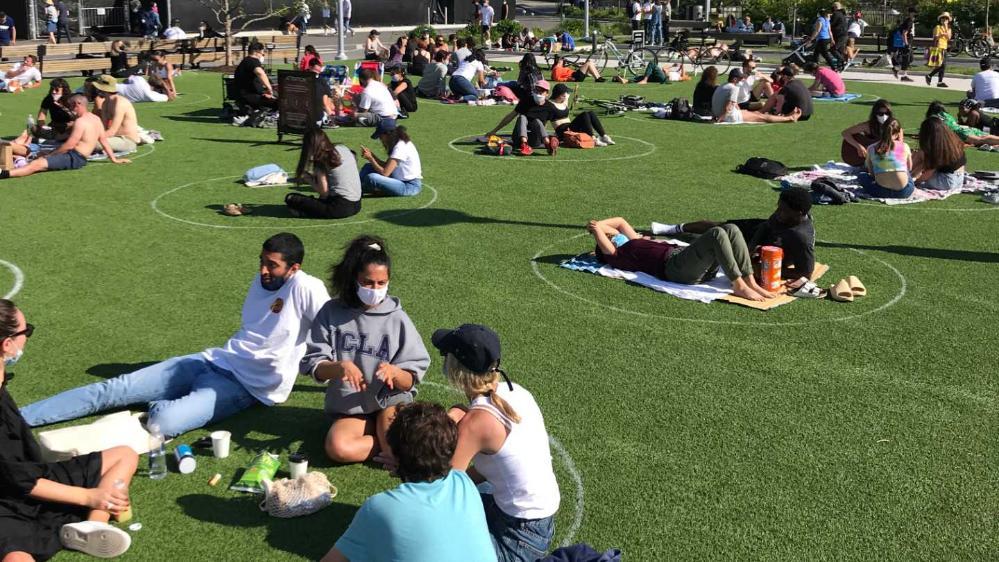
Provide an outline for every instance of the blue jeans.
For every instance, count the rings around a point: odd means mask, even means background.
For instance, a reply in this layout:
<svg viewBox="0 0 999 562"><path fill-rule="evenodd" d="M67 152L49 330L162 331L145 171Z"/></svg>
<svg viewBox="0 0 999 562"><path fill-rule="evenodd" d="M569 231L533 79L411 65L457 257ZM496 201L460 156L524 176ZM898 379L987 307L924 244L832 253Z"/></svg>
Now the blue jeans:
<svg viewBox="0 0 999 562"><path fill-rule="evenodd" d="M450 82L450 89L453 95L460 97L464 101L474 101L478 99L478 94L476 89L469 80L461 76L456 76L452 75Z"/></svg>
<svg viewBox="0 0 999 562"><path fill-rule="evenodd" d="M888 189L877 184L874 176L866 172L861 172L858 177L858 181L862 186L866 194L875 198L895 198L904 199L910 197L914 191L915 186L910 175L907 185L900 190Z"/></svg>
<svg viewBox="0 0 999 562"><path fill-rule="evenodd" d="M496 504L492 494L484 493L480 494L484 507L489 531L499 562L534 562L546 556L554 535L555 527L554 515L546 518L533 520L516 518L506 514Z"/></svg>
<svg viewBox="0 0 999 562"><path fill-rule="evenodd" d="M362 192L366 194L378 194L394 196L414 196L419 194L422 188L422 183L420 179L416 179L405 181L379 174L374 169L370 163L364 165L359 172L362 188Z"/></svg>
<svg viewBox="0 0 999 562"><path fill-rule="evenodd" d="M175 436L231 416L259 402L235 379L233 374L210 363L200 353L169 359L131 373L70 390L21 408L21 414L30 426L39 426L87 416L109 409L120 408L139 403L149 403L149 424L157 424L165 436Z"/></svg>

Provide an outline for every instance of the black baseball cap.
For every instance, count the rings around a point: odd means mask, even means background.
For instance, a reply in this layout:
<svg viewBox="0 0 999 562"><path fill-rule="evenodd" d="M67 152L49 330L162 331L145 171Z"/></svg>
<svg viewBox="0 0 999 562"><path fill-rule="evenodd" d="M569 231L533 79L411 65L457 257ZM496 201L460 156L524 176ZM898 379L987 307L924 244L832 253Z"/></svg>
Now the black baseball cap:
<svg viewBox="0 0 999 562"><path fill-rule="evenodd" d="M431 339L432 343L443 355L452 354L463 366L476 373L488 373L494 365L498 365L501 354L500 340L497 334L488 327L477 324L464 324L454 329L440 329L435 331Z"/></svg>

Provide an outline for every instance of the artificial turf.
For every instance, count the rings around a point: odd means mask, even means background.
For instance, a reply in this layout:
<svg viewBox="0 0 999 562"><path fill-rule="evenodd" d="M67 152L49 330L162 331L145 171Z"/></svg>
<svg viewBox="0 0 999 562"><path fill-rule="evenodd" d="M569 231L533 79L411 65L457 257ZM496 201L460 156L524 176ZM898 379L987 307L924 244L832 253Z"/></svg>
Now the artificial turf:
<svg viewBox="0 0 999 562"><path fill-rule="evenodd" d="M0 183L1 258L22 268L26 282L15 300L38 328L9 388L21 405L158 360L220 344L238 328L240 308L264 238L283 229L297 233L306 244L305 271L325 278L345 242L362 232L384 236L395 261L391 286L427 342L433 329L468 322L486 323L501 334L508 373L534 393L564 454L553 455L563 497L555 538L621 548L629 560L752 558L923 559L996 557L997 472L997 302L992 292L999 269L999 209L968 195L906 207L864 204L814 208L819 260L831 266L826 283L855 273L871 293L853 304L802 300L766 313L724 304L700 304L557 267L558 260L591 247L582 227L590 219L621 215L636 224L767 216L778 196L768 183L732 171L749 156L766 156L796 167L839 158L840 130L865 119L876 96L890 100L905 128L916 131L928 102L939 96L954 107L956 92L848 82L850 90L865 94L859 102L818 104L811 121L790 125L721 127L655 120L641 114L605 119L615 147L528 158L477 156L461 140L490 128L509 108L426 103L405 123L421 153L426 187L416 198L365 200L360 215L344 221L293 220L282 208L286 187L249 189L235 182L249 167L271 162L293 170L298 146L274 144L274 130L236 128L218 122L220 75L188 72L178 79L179 102L138 105L141 125L161 131L167 141L141 148L132 165L93 164L78 172L49 173ZM254 408L216 426L233 431L234 453L225 461L199 455L197 472L152 482L140 473L131 489L136 515L143 524L127 557L138 560L316 560L334 543L363 499L396 483L375 466L334 466L323 459L321 442L329 423L322 411L322 389L303 377L287 404ZM333 507L294 521L271 518L257 509L258 499L206 483L218 471L228 484L261 448L284 454L301 443L340 492ZM586 83L581 90L588 97L614 97L627 91L658 101L691 94L693 83L644 87ZM15 136L44 93L0 96L0 135ZM343 128L328 133L335 141L378 148L367 130ZM216 209L227 201L258 205L252 216L225 218ZM968 151L969 169L999 168L999 155ZM460 398L441 386L425 385L419 398L451 403ZM0 268L0 295L12 288L14 276ZM426 380L443 383L436 357ZM208 429L181 436L174 442L191 442ZM66 552L56 560L83 558Z"/></svg>

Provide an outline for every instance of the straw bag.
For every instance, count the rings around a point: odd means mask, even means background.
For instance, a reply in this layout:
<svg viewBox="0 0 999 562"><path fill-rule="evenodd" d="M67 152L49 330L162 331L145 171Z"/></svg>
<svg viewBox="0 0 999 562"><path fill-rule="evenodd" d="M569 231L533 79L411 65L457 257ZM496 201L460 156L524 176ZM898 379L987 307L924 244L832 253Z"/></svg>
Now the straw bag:
<svg viewBox="0 0 999 562"><path fill-rule="evenodd" d="M275 517L290 518L312 514L330 505L338 490L330 484L325 474L313 471L295 480L283 479L273 482L265 480L263 483L265 491L265 498L260 505L260 509Z"/></svg>

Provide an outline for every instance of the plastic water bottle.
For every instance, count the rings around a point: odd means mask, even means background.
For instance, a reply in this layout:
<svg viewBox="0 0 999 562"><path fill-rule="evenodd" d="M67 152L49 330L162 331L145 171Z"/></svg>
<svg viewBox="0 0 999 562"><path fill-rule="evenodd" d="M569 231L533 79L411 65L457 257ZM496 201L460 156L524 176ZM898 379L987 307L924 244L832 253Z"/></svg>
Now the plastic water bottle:
<svg viewBox="0 0 999 562"><path fill-rule="evenodd" d="M117 517L118 522L123 523L127 523L133 518L133 514L131 506L126 510L121 512L120 511ZM126 483L121 479L116 479L113 484L113 488L117 490L127 490Z"/></svg>
<svg viewBox="0 0 999 562"><path fill-rule="evenodd" d="M32 114L28 114L26 121L26 127L29 132L33 132L36 126L36 121Z"/></svg>
<svg viewBox="0 0 999 562"><path fill-rule="evenodd" d="M158 425L149 425L149 478L157 480L165 478L167 474L167 470L164 443L164 437Z"/></svg>

